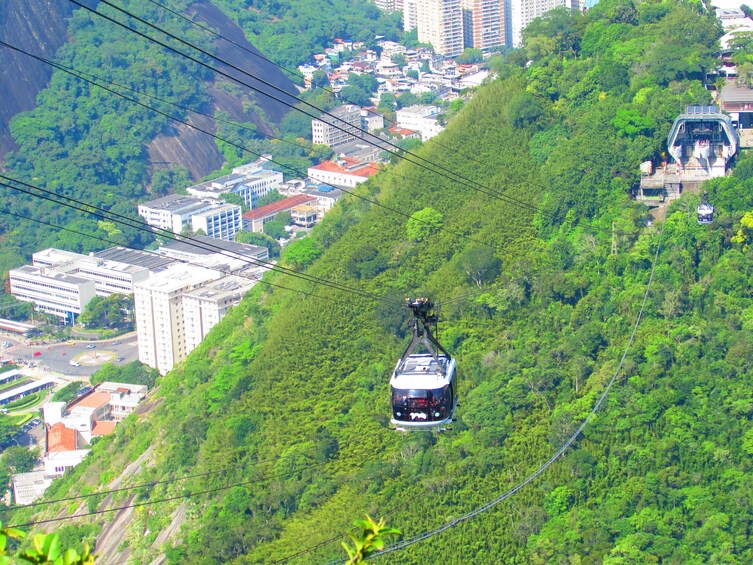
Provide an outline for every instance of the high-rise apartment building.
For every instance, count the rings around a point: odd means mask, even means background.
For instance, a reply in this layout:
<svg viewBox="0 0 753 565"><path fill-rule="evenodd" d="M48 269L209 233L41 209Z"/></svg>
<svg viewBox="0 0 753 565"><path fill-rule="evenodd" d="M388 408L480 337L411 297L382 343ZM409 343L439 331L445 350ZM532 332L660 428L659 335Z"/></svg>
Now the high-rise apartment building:
<svg viewBox="0 0 753 565"><path fill-rule="evenodd" d="M436 53L449 57L453 57L461 54L463 50L463 18L461 6L461 0L417 0L417 17L418 41L425 43L430 43Z"/></svg>
<svg viewBox="0 0 753 565"><path fill-rule="evenodd" d="M389 12L393 12L402 11L404 5L402 0L374 0L375 5L382 10Z"/></svg>
<svg viewBox="0 0 753 565"><path fill-rule="evenodd" d="M464 46L468 48L487 49L505 44L504 27L503 20L504 0L462 0L464 41Z"/></svg>
<svg viewBox="0 0 753 565"><path fill-rule="evenodd" d="M134 308L136 320L139 357L141 362L154 368L164 375L177 363L186 357L189 351L186 341L187 328L185 326L183 306L183 295L213 280L220 278L221 274L217 271L189 265L177 265L134 285Z"/></svg>
<svg viewBox="0 0 753 565"><path fill-rule="evenodd" d="M403 15L404 31L408 32L417 27L418 15L418 0L404 0L403 5Z"/></svg>
<svg viewBox="0 0 753 565"><path fill-rule="evenodd" d="M312 120L312 143L335 147L349 142L360 136L361 120L361 110L358 106L347 104L334 109L327 114L323 114L320 118Z"/></svg>

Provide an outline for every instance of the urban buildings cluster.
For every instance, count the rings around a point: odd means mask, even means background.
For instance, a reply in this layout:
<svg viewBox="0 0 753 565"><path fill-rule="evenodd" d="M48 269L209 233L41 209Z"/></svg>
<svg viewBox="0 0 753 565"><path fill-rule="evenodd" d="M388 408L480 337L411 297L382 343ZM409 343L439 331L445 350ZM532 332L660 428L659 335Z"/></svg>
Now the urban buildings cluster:
<svg viewBox="0 0 753 565"><path fill-rule="evenodd" d="M78 465L91 450L91 445L95 439L113 433L116 425L135 410L141 401L146 397L148 391L147 386L121 383L105 382L93 387L82 388L71 402L48 402L43 406L44 428L42 451L44 470L16 474L12 476L12 488L16 504L30 504L42 495L55 478L61 477L65 471Z"/></svg>
<svg viewBox="0 0 753 565"><path fill-rule="evenodd" d="M557 7L564 7L576 10L582 10L596 3L592 0L374 0L378 8L390 12L402 12L405 32L417 29L418 40L423 43L430 43L437 54L452 57L461 54L464 48L489 49L500 46L517 47L521 44L521 32L532 20Z"/></svg>

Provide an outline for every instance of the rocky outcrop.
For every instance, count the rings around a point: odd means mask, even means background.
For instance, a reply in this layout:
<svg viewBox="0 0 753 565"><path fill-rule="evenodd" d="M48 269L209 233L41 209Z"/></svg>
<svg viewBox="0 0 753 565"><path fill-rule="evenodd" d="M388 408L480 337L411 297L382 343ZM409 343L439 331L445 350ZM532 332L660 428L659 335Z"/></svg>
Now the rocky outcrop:
<svg viewBox="0 0 753 565"><path fill-rule="evenodd" d="M233 121L255 124L259 131L268 135L273 134L272 125L278 123L290 108L278 98L295 104L296 88L283 71L272 63L246 39L243 31L219 9L208 1L200 1L192 6L190 16L230 41L215 38L215 54L219 59L227 61L228 65L212 62L211 64L244 83L251 85L252 89L239 85L230 79L218 76L214 85L208 85L208 91L212 98L213 110L227 113ZM220 168L224 159L216 148L215 138L183 125L178 125L154 139L149 148L149 154L155 167L183 167L189 170L192 178L198 179ZM191 123L216 134L216 125L202 116L193 116ZM243 68L248 74L241 73L231 67ZM281 92L264 84L265 82L275 85ZM251 109L244 103L244 99L252 101ZM230 89L221 88L222 83L232 85ZM238 91L238 95L232 95L229 91ZM249 161L256 157L249 153Z"/></svg>
<svg viewBox="0 0 753 565"><path fill-rule="evenodd" d="M71 14L73 6L68 0L3 0L0 4L0 40L30 52L46 57L51 57L66 40L67 19ZM51 74L51 68L43 63L34 60L23 54L0 45L0 87L2 102L0 106L0 157L15 148L8 127L11 119L15 114L32 109L35 105L37 93L48 84Z"/></svg>

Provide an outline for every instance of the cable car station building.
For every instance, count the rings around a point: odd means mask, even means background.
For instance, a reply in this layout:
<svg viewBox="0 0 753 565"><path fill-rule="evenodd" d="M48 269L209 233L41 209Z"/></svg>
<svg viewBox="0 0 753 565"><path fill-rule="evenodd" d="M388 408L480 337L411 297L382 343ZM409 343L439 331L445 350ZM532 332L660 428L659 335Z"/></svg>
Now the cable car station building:
<svg viewBox="0 0 753 565"><path fill-rule="evenodd" d="M738 134L729 115L722 113L717 106L706 106L696 105L687 107L685 112L676 118L667 138L667 148L672 161L654 169L650 160L641 164L641 181L636 197L650 205L661 206L664 202L679 198L684 190L697 191L702 182L709 179L724 176L729 162L738 150L739 142Z"/></svg>

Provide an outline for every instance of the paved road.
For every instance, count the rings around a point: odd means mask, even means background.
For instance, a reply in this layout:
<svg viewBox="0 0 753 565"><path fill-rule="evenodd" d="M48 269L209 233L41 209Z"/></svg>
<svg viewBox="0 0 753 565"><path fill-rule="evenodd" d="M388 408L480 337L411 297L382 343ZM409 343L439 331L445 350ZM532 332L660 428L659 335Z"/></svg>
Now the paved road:
<svg viewBox="0 0 753 565"><path fill-rule="evenodd" d="M44 345L27 345L17 339L9 337L0 337L0 342L5 341L12 342L12 346L6 348L0 347L3 358L23 361L36 364L37 367L64 375L73 376L88 377L108 361L120 365L136 360L138 356L136 334L131 333L120 337L105 341L87 342L76 341L72 345L68 342ZM80 366L71 366L71 359L80 360ZM87 349L87 344L95 344L95 349ZM118 357L123 357L123 361L116 361ZM33 354L39 352L38 357Z"/></svg>

